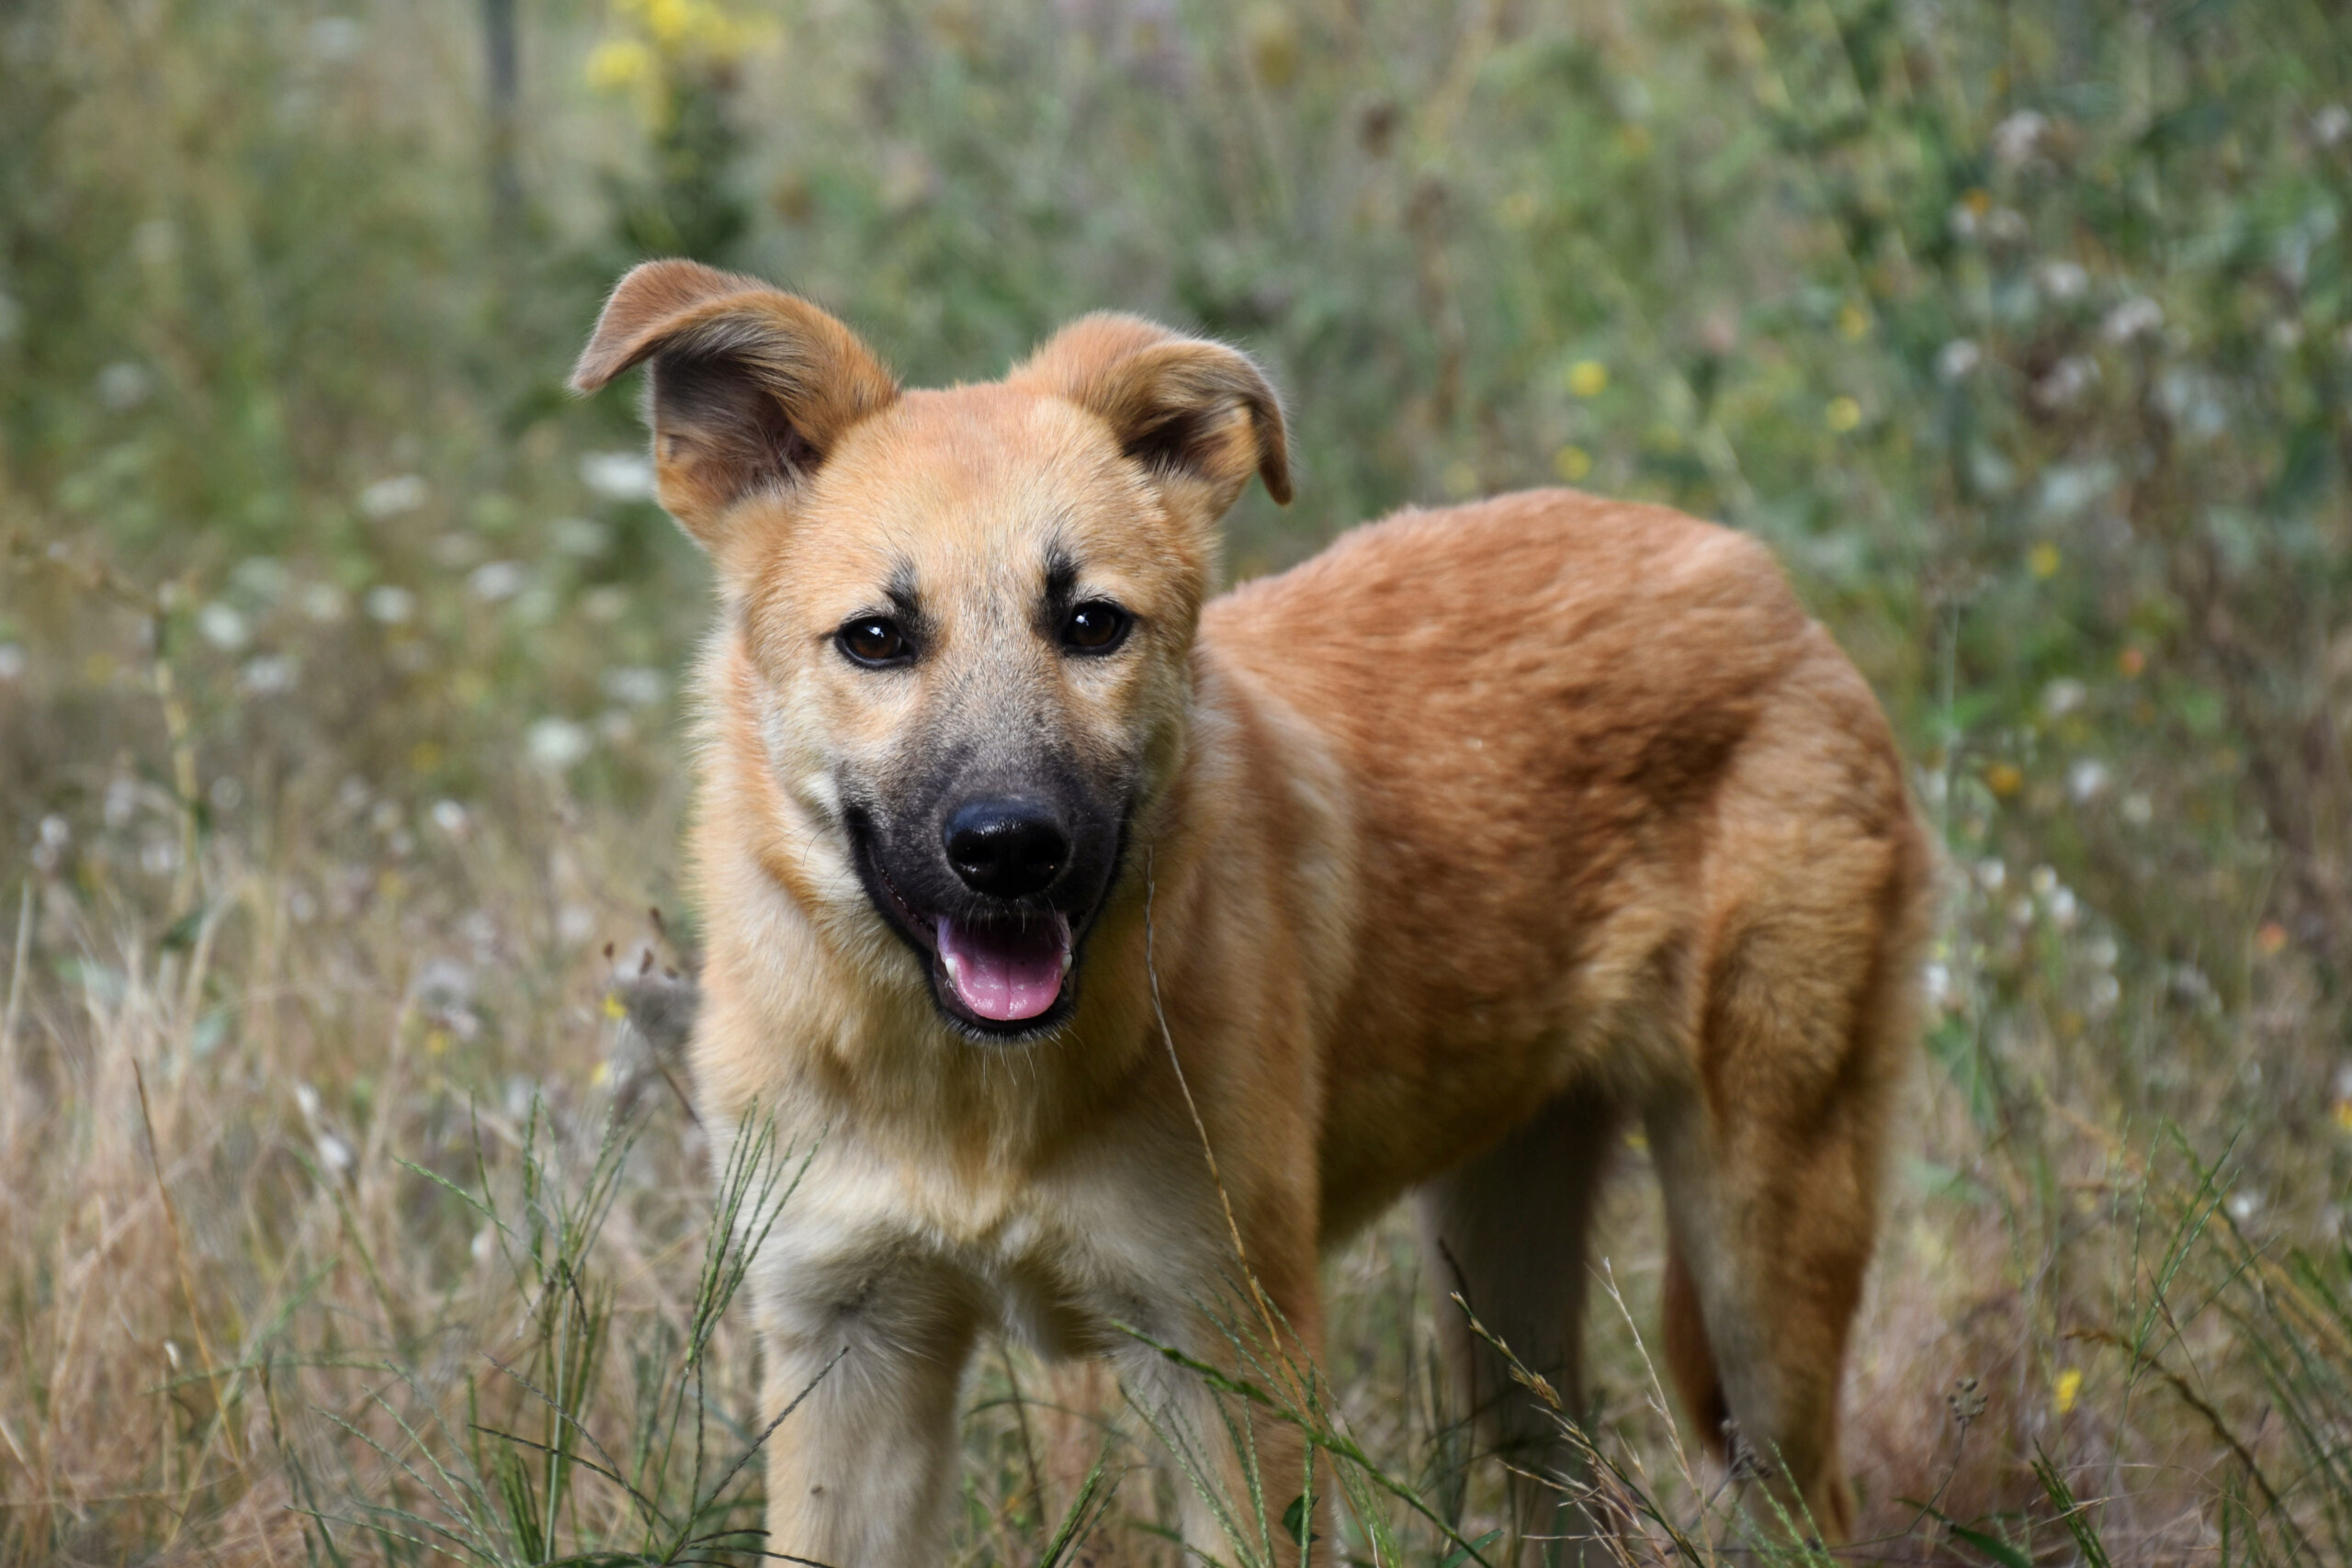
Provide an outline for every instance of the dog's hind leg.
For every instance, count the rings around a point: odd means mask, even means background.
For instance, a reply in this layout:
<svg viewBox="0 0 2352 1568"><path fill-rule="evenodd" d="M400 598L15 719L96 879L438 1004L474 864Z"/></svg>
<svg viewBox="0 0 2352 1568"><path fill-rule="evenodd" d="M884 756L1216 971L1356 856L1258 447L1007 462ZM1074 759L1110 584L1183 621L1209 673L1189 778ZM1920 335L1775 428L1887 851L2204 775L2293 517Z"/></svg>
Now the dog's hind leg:
<svg viewBox="0 0 2352 1568"><path fill-rule="evenodd" d="M1491 1560L1567 1564L1598 1555L1580 1542L1595 1527L1570 1494L1583 1469L1561 1428L1561 1416L1582 1419L1581 1336L1588 1272L1588 1241L1595 1200L1617 1138L1619 1118L1611 1104L1595 1090L1570 1090L1485 1154L1419 1190L1418 1204L1453 1420L1466 1422L1481 1451L1496 1452L1510 1468L1516 1553ZM1474 1335L1457 1295L1487 1331L1507 1345L1512 1357L1557 1393L1563 1408L1556 1411L1512 1376L1505 1357Z"/></svg>
<svg viewBox="0 0 2352 1568"><path fill-rule="evenodd" d="M1784 1512L1794 1533L1835 1541L1850 1535L1853 1504L1837 1451L1837 1409L1846 1343L1873 1245L1885 1122L1909 1052L1918 866L1910 843L1860 839L1803 862L1806 887L1731 910L1710 964L1694 1077L1662 1092L1645 1111L1668 1209L1671 1245L1666 1289L1668 1360L1708 1445L1767 1483L1767 1499L1755 1508L1770 1529Z"/></svg>

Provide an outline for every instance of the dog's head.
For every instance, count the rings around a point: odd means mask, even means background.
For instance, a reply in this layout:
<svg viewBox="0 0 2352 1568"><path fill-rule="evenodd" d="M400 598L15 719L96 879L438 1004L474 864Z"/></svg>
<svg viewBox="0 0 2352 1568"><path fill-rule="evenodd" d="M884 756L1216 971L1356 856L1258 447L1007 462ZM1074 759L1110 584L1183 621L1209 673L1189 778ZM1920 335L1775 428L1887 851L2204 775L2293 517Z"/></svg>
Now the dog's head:
<svg viewBox="0 0 2352 1568"><path fill-rule="evenodd" d="M662 504L712 555L753 689L737 694L756 716L767 765L833 875L806 882L801 897L853 903L910 949L948 1021L976 1039L1034 1037L1063 1023L1074 1009L1085 937L1114 892L1131 821L1173 775L1182 747L1191 644L1216 562L1216 525L1254 471L1279 502L1290 498L1283 416L1265 378L1238 352L1122 316L1091 316L1067 328L1000 384L906 391L846 327L805 301L744 277L672 260L637 267L615 289L573 378L583 392L650 361L650 416Z"/></svg>

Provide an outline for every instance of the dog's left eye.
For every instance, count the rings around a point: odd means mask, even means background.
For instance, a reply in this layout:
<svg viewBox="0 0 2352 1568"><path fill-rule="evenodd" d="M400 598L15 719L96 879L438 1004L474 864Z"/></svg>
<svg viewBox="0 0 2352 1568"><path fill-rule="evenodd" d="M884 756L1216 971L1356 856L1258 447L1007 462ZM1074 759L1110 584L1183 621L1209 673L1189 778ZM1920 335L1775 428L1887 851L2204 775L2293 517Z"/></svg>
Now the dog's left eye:
<svg viewBox="0 0 2352 1568"><path fill-rule="evenodd" d="M1125 638L1133 618L1117 604L1099 600L1083 603L1071 609L1060 630L1061 644L1069 650L1087 653L1106 653L1116 648Z"/></svg>
<svg viewBox="0 0 2352 1568"><path fill-rule="evenodd" d="M882 616L859 616L844 624L836 634L836 642L843 653L855 663L871 667L884 667L902 663L912 656L911 643L897 622Z"/></svg>

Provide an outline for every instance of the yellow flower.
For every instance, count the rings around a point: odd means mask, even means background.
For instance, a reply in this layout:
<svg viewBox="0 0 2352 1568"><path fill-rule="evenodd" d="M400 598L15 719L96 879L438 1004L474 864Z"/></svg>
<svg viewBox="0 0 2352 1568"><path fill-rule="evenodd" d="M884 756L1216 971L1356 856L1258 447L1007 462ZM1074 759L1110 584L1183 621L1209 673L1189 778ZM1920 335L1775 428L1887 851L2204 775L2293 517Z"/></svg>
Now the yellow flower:
<svg viewBox="0 0 2352 1568"><path fill-rule="evenodd" d="M1855 429L1861 423L1862 412L1858 400L1849 396L1840 396L1830 400L1825 410L1825 423L1833 433L1843 434Z"/></svg>
<svg viewBox="0 0 2352 1568"><path fill-rule="evenodd" d="M2332 1111L2333 1120L2339 1130L2352 1135L2352 1096L2335 1100Z"/></svg>
<svg viewBox="0 0 2352 1568"><path fill-rule="evenodd" d="M437 1028L429 1029L424 1038L424 1044L429 1055L436 1058L445 1055L452 1043L452 1036L447 1029Z"/></svg>
<svg viewBox="0 0 2352 1568"><path fill-rule="evenodd" d="M1841 309L1838 317L1838 329L1841 336L1849 342L1858 342L1867 335L1871 325L1871 314L1859 304L1849 302Z"/></svg>
<svg viewBox="0 0 2352 1568"><path fill-rule="evenodd" d="M651 50L642 41L633 39L608 39L596 45L587 58L585 74L590 86L601 91L619 91L639 88L653 80L657 67Z"/></svg>
<svg viewBox="0 0 2352 1568"><path fill-rule="evenodd" d="M2046 580L2055 575L2060 567L2062 559L2061 553L2055 545L2045 541L2037 544L2028 552L2027 563L2031 575L2038 580Z"/></svg>
<svg viewBox="0 0 2352 1568"><path fill-rule="evenodd" d="M1593 460L1589 453L1577 445L1568 444L1562 446L1553 455L1553 467L1559 478L1569 483L1579 482L1589 476L1593 467Z"/></svg>
<svg viewBox="0 0 2352 1568"><path fill-rule="evenodd" d="M612 1077L612 1070L610 1061L600 1060L593 1069L589 1080L592 1088L601 1088Z"/></svg>
<svg viewBox="0 0 2352 1568"><path fill-rule="evenodd" d="M2022 786L2024 781L2021 770L2009 762L1996 762L1986 768L1983 775L1984 782L1996 796L2004 798L2016 795Z"/></svg>
<svg viewBox="0 0 2352 1568"><path fill-rule="evenodd" d="M2053 1381L2052 1402L2056 1413L2063 1416L2069 1413L2075 1407L2083 1382L2083 1373L2072 1368L2060 1371Z"/></svg>
<svg viewBox="0 0 2352 1568"><path fill-rule="evenodd" d="M604 999L603 1010L606 1018L616 1021L627 1018L627 1007L617 992L608 992Z"/></svg>
<svg viewBox="0 0 2352 1568"><path fill-rule="evenodd" d="M1598 360L1587 359L1577 362L1567 372L1566 386L1573 395L1582 398L1595 397L1607 389L1610 378L1606 366Z"/></svg>

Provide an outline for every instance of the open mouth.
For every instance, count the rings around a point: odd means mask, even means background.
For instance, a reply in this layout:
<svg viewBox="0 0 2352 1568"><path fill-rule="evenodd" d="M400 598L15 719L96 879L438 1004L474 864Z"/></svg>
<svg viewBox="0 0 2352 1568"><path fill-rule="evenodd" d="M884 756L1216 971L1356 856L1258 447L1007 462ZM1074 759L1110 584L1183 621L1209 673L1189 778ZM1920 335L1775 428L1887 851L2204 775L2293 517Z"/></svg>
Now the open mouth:
<svg viewBox="0 0 2352 1568"><path fill-rule="evenodd" d="M1059 999L1074 961L1069 921L1057 911L1021 919L970 921L938 916L934 928L934 946L939 968L955 1000L978 1018L997 1024L1028 1024L1045 1016Z"/></svg>
<svg viewBox="0 0 2352 1568"><path fill-rule="evenodd" d="M1012 907L1001 913L958 916L922 913L914 908L883 872L870 832L856 831L857 863L872 901L929 968L935 1000L950 1021L967 1033L997 1039L1016 1039L1043 1033L1065 1021L1074 1007L1075 932L1068 917L1056 910Z"/></svg>

